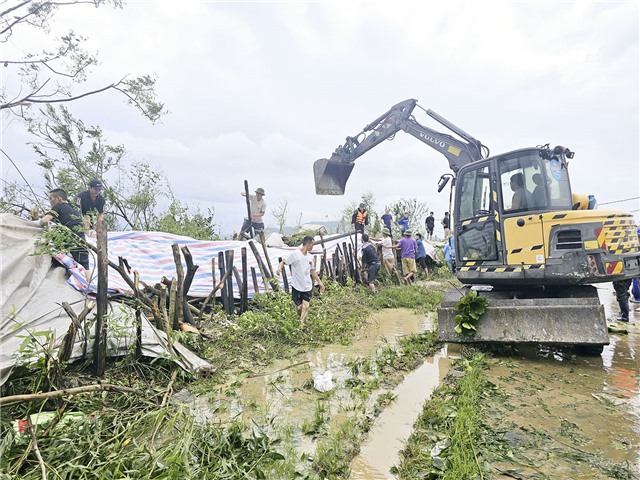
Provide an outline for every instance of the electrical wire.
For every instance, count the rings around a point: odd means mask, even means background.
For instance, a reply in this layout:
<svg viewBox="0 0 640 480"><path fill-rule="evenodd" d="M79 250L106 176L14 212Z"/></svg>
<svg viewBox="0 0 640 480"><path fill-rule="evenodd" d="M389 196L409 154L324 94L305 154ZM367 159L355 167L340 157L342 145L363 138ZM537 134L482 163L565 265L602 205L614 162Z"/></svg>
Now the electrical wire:
<svg viewBox="0 0 640 480"><path fill-rule="evenodd" d="M598 202L598 205L605 205L610 204L619 203L627 201L635 200L640 199L640 197L634 197L630 198L607 202Z"/></svg>

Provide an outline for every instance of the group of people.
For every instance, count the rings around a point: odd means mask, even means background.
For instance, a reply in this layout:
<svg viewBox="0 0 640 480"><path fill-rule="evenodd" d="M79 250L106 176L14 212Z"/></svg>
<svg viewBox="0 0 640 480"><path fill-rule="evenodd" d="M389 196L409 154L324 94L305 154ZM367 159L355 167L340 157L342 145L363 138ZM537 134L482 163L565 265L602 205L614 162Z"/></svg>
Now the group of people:
<svg viewBox="0 0 640 480"><path fill-rule="evenodd" d="M351 220L354 232L362 234L365 230L365 227L369 225L369 215L364 203L360 203L358 207L353 213ZM383 228L388 230L390 235L393 230L393 217L389 208L387 207L384 214L380 216L380 221ZM426 240L432 241L435 225L435 221L434 212L430 212L429 216L425 218ZM395 223L399 228L402 237L406 231L410 229L410 225L409 212L405 212ZM449 212L445 212L441 224L444 230L445 239L451 236L450 221L450 217Z"/></svg>

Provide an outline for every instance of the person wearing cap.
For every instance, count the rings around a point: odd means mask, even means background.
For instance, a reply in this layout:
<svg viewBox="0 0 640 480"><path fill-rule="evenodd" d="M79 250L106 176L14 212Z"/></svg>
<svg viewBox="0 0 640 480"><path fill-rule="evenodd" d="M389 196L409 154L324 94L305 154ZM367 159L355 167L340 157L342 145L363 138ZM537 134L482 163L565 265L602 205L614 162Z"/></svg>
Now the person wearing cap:
<svg viewBox="0 0 640 480"><path fill-rule="evenodd" d="M255 233L264 230L263 216L266 212L267 205L263 198L265 195L265 191L262 187L255 189L255 195L250 195L250 202L251 220L245 218L239 234L239 238L246 238L246 232L253 228ZM244 191L240 194L246 197L246 193Z"/></svg>
<svg viewBox="0 0 640 480"><path fill-rule="evenodd" d="M407 284L411 284L413 278L417 271L415 257L417 250L417 243L411 236L411 230L404 230L403 236L393 248L400 249L401 251L402 273Z"/></svg>
<svg viewBox="0 0 640 480"><path fill-rule="evenodd" d="M367 273L367 281L369 289L373 292L376 293L375 283L375 279L381 265L379 257L374 246L369 241L369 236L363 232L362 237L361 257L363 266Z"/></svg>
<svg viewBox="0 0 640 480"><path fill-rule="evenodd" d="M396 258L392 241L390 229L386 228L382 229L383 238L381 242L382 248L382 256L383 264L387 272L391 275L396 269Z"/></svg>
<svg viewBox="0 0 640 480"><path fill-rule="evenodd" d="M360 203L358 208L353 213L351 222L354 227L355 233L364 233L364 229L368 224L368 213L365 207L364 203Z"/></svg>
<svg viewBox="0 0 640 480"><path fill-rule="evenodd" d="M96 224L96 220L100 223L103 219L105 200L101 193L103 189L103 184L100 180L94 179L89 184L89 188L77 195L76 204L81 212L85 229L89 229Z"/></svg>
<svg viewBox="0 0 640 480"><path fill-rule="evenodd" d="M303 327L306 323L310 303L312 296L314 282L318 284L320 291L326 290L313 265L313 257L310 253L314 245L314 239L310 236L305 236L302 241L302 245L297 249L293 250L286 259L281 260L276 271L276 275L280 276L285 265L289 265L291 274L291 294L292 300L300 317L300 322Z"/></svg>

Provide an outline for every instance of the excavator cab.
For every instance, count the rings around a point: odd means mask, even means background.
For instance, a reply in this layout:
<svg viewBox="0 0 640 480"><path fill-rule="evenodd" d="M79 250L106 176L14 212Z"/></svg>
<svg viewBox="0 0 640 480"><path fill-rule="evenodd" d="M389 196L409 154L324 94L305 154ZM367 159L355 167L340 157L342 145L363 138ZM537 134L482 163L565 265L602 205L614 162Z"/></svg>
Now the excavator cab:
<svg viewBox="0 0 640 480"><path fill-rule="evenodd" d="M356 163L346 163L339 160L319 159L314 162L313 167L316 195L344 195L346 184Z"/></svg>
<svg viewBox="0 0 640 480"><path fill-rule="evenodd" d="M450 291L439 310L439 339L449 342L536 343L582 345L594 347L608 344L606 318L594 284L625 278L640 273L638 243L632 215L624 212L580 210L570 187L567 160L573 153L562 147L550 148L545 146L514 151L461 167L456 180L455 205L453 214L456 246L456 275L460 281L487 298L490 306L473 336L465 337L456 332L455 307L462 296L460 292Z"/></svg>

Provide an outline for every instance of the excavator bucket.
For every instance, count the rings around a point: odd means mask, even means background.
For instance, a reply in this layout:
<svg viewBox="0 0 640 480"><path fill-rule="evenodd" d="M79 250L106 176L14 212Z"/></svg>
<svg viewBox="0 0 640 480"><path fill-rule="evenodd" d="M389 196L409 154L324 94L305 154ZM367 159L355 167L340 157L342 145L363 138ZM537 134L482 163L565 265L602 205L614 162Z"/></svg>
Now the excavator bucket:
<svg viewBox="0 0 640 480"><path fill-rule="evenodd" d="M452 343L519 343L599 347L609 344L608 332L604 308L601 304L595 286L573 286L560 288L550 292L536 288L523 292L503 291L477 292L488 299L487 310L479 320L475 334L470 336L460 335L455 331L457 311L455 307L466 292L455 290L448 291L442 304L438 311L438 334L439 340Z"/></svg>
<svg viewBox="0 0 640 480"><path fill-rule="evenodd" d="M313 167L316 194L321 195L343 195L345 192L345 187L348 179L354 167L354 162L348 163L338 161L334 161L326 159L320 159L314 162Z"/></svg>

